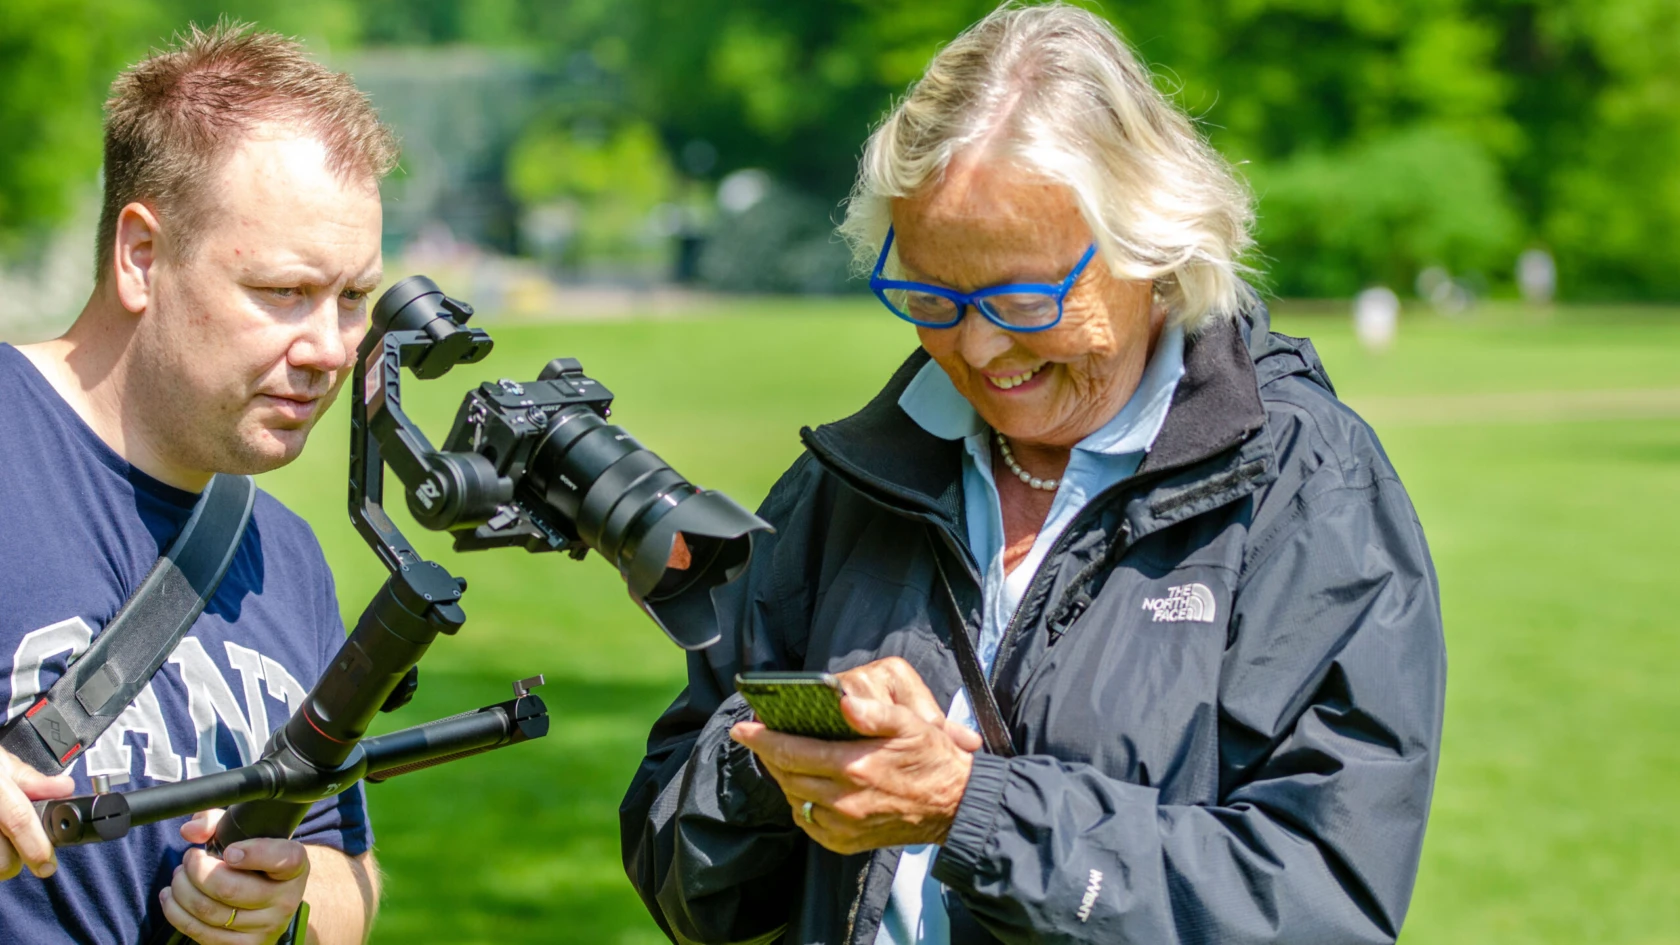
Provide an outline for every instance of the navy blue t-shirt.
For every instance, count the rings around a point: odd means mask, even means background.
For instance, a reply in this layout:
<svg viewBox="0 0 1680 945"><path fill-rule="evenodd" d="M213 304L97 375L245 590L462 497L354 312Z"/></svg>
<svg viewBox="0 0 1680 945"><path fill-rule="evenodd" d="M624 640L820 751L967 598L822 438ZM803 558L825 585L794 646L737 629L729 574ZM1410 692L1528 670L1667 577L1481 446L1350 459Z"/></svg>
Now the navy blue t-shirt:
<svg viewBox="0 0 1680 945"><path fill-rule="evenodd" d="M9 719L28 709L112 618L185 523L197 496L159 482L125 462L88 427L23 355L10 345L0 345L0 463L6 471L0 491L0 700ZM258 494L248 531L212 602L138 698L70 767L79 794L90 793L90 774L127 775L123 791L237 767L257 759L271 731L286 722L345 639L330 572L309 526L267 493ZM24 873L0 884L0 942L134 944L164 922L157 898L188 846L179 835L182 818L135 829L122 840L58 850L59 870L45 881ZM314 807L295 836L305 843L329 846L354 856L369 850L372 839L361 785Z"/></svg>

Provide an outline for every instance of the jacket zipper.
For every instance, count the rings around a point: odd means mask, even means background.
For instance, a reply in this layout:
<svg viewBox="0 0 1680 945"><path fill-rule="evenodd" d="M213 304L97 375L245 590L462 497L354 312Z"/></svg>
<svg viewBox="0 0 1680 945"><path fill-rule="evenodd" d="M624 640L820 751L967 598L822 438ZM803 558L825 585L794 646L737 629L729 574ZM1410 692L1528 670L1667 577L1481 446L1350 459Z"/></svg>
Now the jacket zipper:
<svg viewBox="0 0 1680 945"><path fill-rule="evenodd" d="M918 520L935 527L950 547L954 550L977 585L983 587L972 551L968 549L965 542L957 542L953 532L939 516L925 509L925 505L912 496L890 488L866 474L850 472L842 468L837 460L823 464L844 481L850 484L868 500L891 513ZM899 505L886 500L883 495L907 500L907 505ZM913 506L924 506L920 510ZM820 456L820 451L812 450Z"/></svg>
<svg viewBox="0 0 1680 945"><path fill-rule="evenodd" d="M1118 497L1163 478L1175 470L1171 468L1116 483L1100 492L1085 504L1064 529L1042 559L1047 562L1054 559L1088 519L1113 503ZM999 641L998 654L1003 652L1004 646L1018 630L1023 609L1018 605ZM1034 575L1020 598L1023 602L1031 598L1047 573L1040 568ZM1129 522L1123 522L1120 541L1124 543L1121 550L1129 546L1132 536ZM993 664L988 673L988 682L995 685L998 662L995 654Z"/></svg>
<svg viewBox="0 0 1680 945"><path fill-rule="evenodd" d="M1073 532L1076 525L1081 524L1087 512L1113 502L1117 494L1163 479L1176 470L1170 468L1156 471L1138 479L1116 483L1093 498L1069 524L1045 558L1048 562ZM1121 526L1120 549L1111 554L1117 564L1119 556L1133 543L1134 537L1130 523L1123 521ZM1003 642L1008 640L1017 627L1020 612L1019 607L999 643L999 655L1003 650ZM1024 602L1036 587L1043 572L1039 571L1021 597ZM995 686L995 672L998 662L994 656L993 672L988 674L990 683ZM1025 685L1031 681L1030 675L1027 680L1022 680L1020 684ZM1244 464L1239 470L1247 469L1251 464ZM1046 608L1045 612L1050 613L1052 609ZM1253 478L1245 476L1239 479Z"/></svg>
<svg viewBox="0 0 1680 945"><path fill-rule="evenodd" d="M1149 474L1115 483L1092 498L1067 525L1044 557L1044 563L1053 560L1075 536L1079 527L1085 524L1087 519L1112 504L1120 496L1163 479L1177 469L1170 467ZM996 657L1004 652L1004 644L1010 641L1019 628L1023 609L1018 605L1000 638L997 653L987 674L989 684L995 686L999 662ZM1031 598L1047 574L1041 568L1033 577L1020 598L1023 602ZM1129 522L1121 522L1121 554L1131 544L1132 530ZM1048 613L1056 608L1046 608L1044 612Z"/></svg>
<svg viewBox="0 0 1680 945"><path fill-rule="evenodd" d="M857 890L847 915L847 923L844 941L849 945L855 945L856 925L858 913L867 890L869 877L874 868L874 856L872 855L860 874L857 883Z"/></svg>

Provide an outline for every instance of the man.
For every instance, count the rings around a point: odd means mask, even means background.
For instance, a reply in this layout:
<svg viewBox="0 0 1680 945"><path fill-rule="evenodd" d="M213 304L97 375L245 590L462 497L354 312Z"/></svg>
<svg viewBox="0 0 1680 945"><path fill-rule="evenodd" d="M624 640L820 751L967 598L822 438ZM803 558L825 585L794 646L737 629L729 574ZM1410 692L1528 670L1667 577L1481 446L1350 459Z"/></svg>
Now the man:
<svg viewBox="0 0 1680 945"><path fill-rule="evenodd" d="M255 474L293 461L348 374L366 323L366 298L381 280L379 179L395 164L395 141L348 78L308 61L296 44L276 35L223 26L190 35L118 76L107 108L97 286L75 324L60 339L21 348L0 345L0 446L7 459L8 481L0 496L0 652L11 664L0 685L8 719L29 708L109 621L183 525L199 492L215 473ZM64 775L47 778L9 755L0 757L0 877L0 942L134 944L170 924L203 945L258 945L276 940L303 898L311 903L310 942L362 943L377 902L378 877L361 787L315 806L293 840L253 839L229 846L219 858L195 846L211 838L219 811L137 829L121 841L54 851L39 827L30 801L89 792L90 775L127 777L127 789L215 772L255 760L271 730L286 720L344 639L329 571L309 527L266 494L259 494L248 531L212 602L143 692Z"/></svg>

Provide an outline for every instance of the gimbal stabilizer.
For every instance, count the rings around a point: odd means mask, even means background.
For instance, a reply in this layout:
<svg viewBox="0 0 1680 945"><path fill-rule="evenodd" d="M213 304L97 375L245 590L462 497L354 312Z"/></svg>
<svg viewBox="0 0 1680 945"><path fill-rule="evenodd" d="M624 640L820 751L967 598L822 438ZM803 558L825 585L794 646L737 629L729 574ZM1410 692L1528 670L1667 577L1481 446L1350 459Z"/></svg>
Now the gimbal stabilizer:
<svg viewBox="0 0 1680 945"><path fill-rule="evenodd" d="M593 547L618 566L640 606L700 583L726 581L750 555L749 533L769 527L721 494L697 489L617 426L607 425L612 396L570 359L552 361L537 382L487 384L467 394L443 452L436 449L401 409L400 372L405 367L424 380L483 359L493 347L488 333L465 325L473 310L418 275L394 285L379 299L351 381L350 518L391 573L328 668L287 723L274 732L260 760L237 769L123 793L105 792L38 804L47 833L58 847L116 839L135 827L214 807L228 808L209 847L214 853L246 837L290 837L314 803L337 794L364 778L374 782L546 735L549 721L542 700L528 691L542 676L516 682L510 701L382 736L363 738L375 713L405 705L417 684L416 666L438 634L454 634L466 620L459 603L467 583L418 554L383 510L383 468L388 463L408 492L408 504L423 527L454 532L458 550L517 545L532 551L567 550L577 558ZM688 649L708 643L671 636ZM159 940L183 941L177 932Z"/></svg>

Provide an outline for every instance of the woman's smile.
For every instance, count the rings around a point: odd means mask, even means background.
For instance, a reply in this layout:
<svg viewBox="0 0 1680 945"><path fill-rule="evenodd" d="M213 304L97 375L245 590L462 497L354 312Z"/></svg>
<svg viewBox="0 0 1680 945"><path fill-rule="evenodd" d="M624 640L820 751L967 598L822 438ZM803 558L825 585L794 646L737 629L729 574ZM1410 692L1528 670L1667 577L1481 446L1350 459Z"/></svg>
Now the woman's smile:
<svg viewBox="0 0 1680 945"><path fill-rule="evenodd" d="M1020 396L1042 387L1047 380L1048 369L1052 366L1048 361L1033 367L1009 373L993 372L980 372L993 392L1009 395Z"/></svg>

